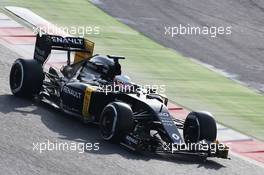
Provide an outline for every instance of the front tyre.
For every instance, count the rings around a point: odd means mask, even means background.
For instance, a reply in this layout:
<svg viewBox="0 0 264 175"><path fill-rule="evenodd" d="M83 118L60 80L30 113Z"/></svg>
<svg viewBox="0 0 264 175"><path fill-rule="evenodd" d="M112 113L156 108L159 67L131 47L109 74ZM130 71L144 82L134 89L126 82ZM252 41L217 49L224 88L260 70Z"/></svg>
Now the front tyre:
<svg viewBox="0 0 264 175"><path fill-rule="evenodd" d="M40 63L35 60L28 60L22 59L20 58L15 61L12 66L10 73L9 82L11 91L14 95L22 97L31 98L35 95L39 94L41 90L43 83L44 75L42 67Z"/></svg>
<svg viewBox="0 0 264 175"><path fill-rule="evenodd" d="M184 123L184 127L183 132L185 142L190 143L195 143L203 140L210 141L212 142L216 140L217 134L217 130L216 123L213 117L210 113L206 112L193 112L189 113Z"/></svg>
<svg viewBox="0 0 264 175"><path fill-rule="evenodd" d="M101 134L104 140L115 142L119 142L122 137L123 136L133 130L133 115L131 107L127 104L122 102L113 102L109 104L103 109L100 119L100 128Z"/></svg>

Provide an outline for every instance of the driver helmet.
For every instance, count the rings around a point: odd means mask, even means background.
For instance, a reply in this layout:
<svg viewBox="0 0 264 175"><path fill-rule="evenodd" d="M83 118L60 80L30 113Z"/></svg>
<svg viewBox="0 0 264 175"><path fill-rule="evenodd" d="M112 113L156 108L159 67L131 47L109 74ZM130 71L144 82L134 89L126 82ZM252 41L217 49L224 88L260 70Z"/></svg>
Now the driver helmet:
<svg viewBox="0 0 264 175"><path fill-rule="evenodd" d="M118 89L119 91L126 92L131 91L132 85L132 83L130 77L129 77L126 75L117 75L119 76L115 76L114 81L115 89Z"/></svg>
<svg viewBox="0 0 264 175"><path fill-rule="evenodd" d="M92 58L91 58L90 62L94 63L95 66L96 64L96 71L101 73L102 74L102 78L108 80L113 80L116 74L117 76L119 72L118 70L117 72L116 66L113 60L108 58L109 57L102 56L98 55L100 56L96 56ZM121 69L120 72L121 74Z"/></svg>
<svg viewBox="0 0 264 175"><path fill-rule="evenodd" d="M131 84L131 80L129 76L125 75L117 75L119 76L115 76L114 80L116 84L117 82L117 84L130 85Z"/></svg>

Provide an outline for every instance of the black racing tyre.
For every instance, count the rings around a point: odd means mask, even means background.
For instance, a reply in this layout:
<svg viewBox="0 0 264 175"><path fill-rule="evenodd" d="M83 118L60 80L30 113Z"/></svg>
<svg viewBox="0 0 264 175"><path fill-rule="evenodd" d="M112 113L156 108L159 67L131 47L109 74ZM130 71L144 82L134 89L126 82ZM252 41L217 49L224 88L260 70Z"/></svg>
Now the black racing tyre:
<svg viewBox="0 0 264 175"><path fill-rule="evenodd" d="M121 102L113 102L109 104L103 109L103 110L101 114L100 121L100 128L101 134L104 140L110 141L113 142L119 142L121 138L121 137L130 132L133 130L133 114L131 108L128 104Z"/></svg>
<svg viewBox="0 0 264 175"><path fill-rule="evenodd" d="M31 98L35 95L39 94L41 90L43 83L44 75L42 67L40 63L35 60L31 59L31 60L22 59L20 58L15 61L12 66L10 73L9 82L11 91L14 95L22 97Z"/></svg>
<svg viewBox="0 0 264 175"><path fill-rule="evenodd" d="M192 112L190 113L189 113L184 123L184 127L183 132L185 142L190 143L195 143L203 140L210 141L212 142L216 140L217 134L217 130L216 123L212 115L206 112Z"/></svg>

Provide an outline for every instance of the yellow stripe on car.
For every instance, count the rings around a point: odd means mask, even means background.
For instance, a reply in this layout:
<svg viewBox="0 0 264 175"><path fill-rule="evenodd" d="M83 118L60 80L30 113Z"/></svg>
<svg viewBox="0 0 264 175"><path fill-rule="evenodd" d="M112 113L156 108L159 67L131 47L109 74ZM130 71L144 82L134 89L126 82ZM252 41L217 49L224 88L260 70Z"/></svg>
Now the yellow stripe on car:
<svg viewBox="0 0 264 175"><path fill-rule="evenodd" d="M82 114L84 118L84 119L88 119L90 116L89 110L90 104L92 93L92 92L96 90L96 88L92 86L87 86L85 90L84 98L83 101L83 105Z"/></svg>

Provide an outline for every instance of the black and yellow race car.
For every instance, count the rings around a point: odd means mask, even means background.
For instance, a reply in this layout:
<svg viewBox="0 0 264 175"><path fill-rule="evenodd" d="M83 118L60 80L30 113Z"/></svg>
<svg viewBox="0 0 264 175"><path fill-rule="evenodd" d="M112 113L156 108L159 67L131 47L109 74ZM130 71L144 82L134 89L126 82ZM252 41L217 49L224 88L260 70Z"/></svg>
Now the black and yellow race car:
<svg viewBox="0 0 264 175"><path fill-rule="evenodd" d="M105 140L119 143L128 148L135 151L144 151L157 153L195 155L205 158L210 157L228 158L228 148L216 140L217 132L216 123L212 115L206 112L191 112L185 120L176 119L170 114L167 106L168 102L167 98L157 93L155 89L145 88L131 82L128 77L122 75L119 60L125 57L111 56L93 55L94 43L86 39L77 37L65 37L45 34L41 36L37 35L33 59L17 59L12 66L10 74L10 88L13 94L20 97L29 98L36 98L86 122L91 122L99 125L102 137ZM58 70L52 66L47 69L45 65L52 50L61 50L67 52L67 62ZM179 132L183 129L183 135ZM74 57L73 61L70 60Z"/></svg>

